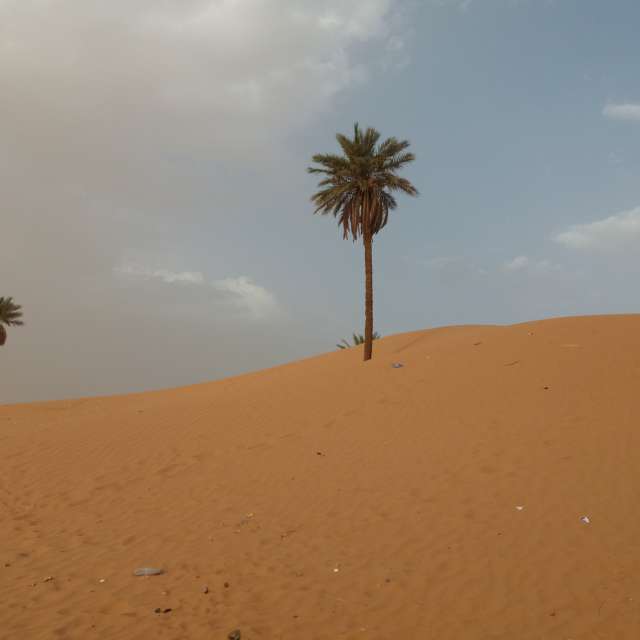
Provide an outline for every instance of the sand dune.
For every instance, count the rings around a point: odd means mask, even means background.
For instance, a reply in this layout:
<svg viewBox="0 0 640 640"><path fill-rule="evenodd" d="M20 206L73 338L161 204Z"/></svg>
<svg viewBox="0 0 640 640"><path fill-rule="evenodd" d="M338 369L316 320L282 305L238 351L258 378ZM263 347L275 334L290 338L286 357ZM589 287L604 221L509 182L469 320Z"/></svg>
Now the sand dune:
<svg viewBox="0 0 640 640"><path fill-rule="evenodd" d="M510 326L460 326L385 337L374 344L374 360L362 363L361 348L335 352L251 374L197 386L142 394L0 407L0 639L93 638L214 640L240 628L243 640L314 639L567 640L640 638L640 439L640 315L556 319ZM133 570L145 566L163 567L164 576L134 577Z"/></svg>

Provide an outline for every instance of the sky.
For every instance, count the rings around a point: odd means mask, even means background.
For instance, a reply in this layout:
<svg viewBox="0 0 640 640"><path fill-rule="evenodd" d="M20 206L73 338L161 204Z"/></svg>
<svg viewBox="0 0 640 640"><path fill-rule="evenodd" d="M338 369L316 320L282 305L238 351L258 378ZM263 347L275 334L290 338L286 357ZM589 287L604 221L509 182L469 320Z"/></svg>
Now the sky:
<svg viewBox="0 0 640 640"><path fill-rule="evenodd" d="M417 160L404 173L420 191L419 198L399 197L399 206L374 242L374 324L382 336L451 324L510 323L567 315L638 312L640 308L640 39L640 4L635 0L169 0L0 0L0 295L11 296L23 307L25 327L9 328L7 344L0 350L0 403L123 393L185 385L240 374L327 352L363 326L364 273L363 246L344 239L334 217L314 215L310 199L318 178L305 172L314 153L337 152L336 132L351 133L354 121L409 142Z"/></svg>

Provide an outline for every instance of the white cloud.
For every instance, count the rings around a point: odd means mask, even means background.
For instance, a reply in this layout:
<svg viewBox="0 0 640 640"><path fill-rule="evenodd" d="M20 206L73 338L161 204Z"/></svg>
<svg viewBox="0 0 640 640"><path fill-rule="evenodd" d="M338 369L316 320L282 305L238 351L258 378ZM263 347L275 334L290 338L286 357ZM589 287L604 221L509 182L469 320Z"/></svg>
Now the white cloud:
<svg viewBox="0 0 640 640"><path fill-rule="evenodd" d="M613 215L601 220L583 224L575 225L566 230L555 235L553 241L572 249L582 250L615 251L630 248L638 248L640 244L640 206L636 208Z"/></svg>
<svg viewBox="0 0 640 640"><path fill-rule="evenodd" d="M265 318L272 315L278 311L278 306L275 298L273 294L263 287L254 283L251 278L244 276L232 277L213 282L212 285L217 291L227 294L233 302L248 311L254 318L259 319Z"/></svg>
<svg viewBox="0 0 640 640"><path fill-rule="evenodd" d="M537 260L532 260L526 256L520 255L503 264L503 270L509 272L524 272L535 275L543 275L560 271L563 267L547 259Z"/></svg>
<svg viewBox="0 0 640 640"><path fill-rule="evenodd" d="M614 120L633 121L640 121L640 104L634 103L622 103L618 104L610 103L603 108L603 117Z"/></svg>
<svg viewBox="0 0 640 640"><path fill-rule="evenodd" d="M218 302L230 304L241 311L245 317L256 319L265 319L274 316L281 311L274 295L265 288L253 282L252 278L245 276L237 276L213 281L208 284L218 295ZM126 262L114 269L114 273L131 281L155 281L167 284L203 286L207 284L205 277L201 272L186 271L179 272L168 270L163 268L153 269L137 263Z"/></svg>
<svg viewBox="0 0 640 640"><path fill-rule="evenodd" d="M504 264L505 270L510 271L516 271L521 270L527 267L530 263L529 259L525 256L519 256Z"/></svg>
<svg viewBox="0 0 640 640"><path fill-rule="evenodd" d="M117 273L126 276L140 277L146 279L157 279L169 284L194 284L199 285L204 284L204 277L202 273L198 272L175 272L164 269L150 269L140 265L128 263L113 269Z"/></svg>

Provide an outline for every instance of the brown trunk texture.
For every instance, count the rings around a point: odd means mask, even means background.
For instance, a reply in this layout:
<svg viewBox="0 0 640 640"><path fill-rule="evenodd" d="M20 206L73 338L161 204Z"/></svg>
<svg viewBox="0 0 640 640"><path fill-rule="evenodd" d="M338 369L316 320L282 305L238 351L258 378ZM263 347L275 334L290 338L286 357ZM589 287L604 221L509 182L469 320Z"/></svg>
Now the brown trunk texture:
<svg viewBox="0 0 640 640"><path fill-rule="evenodd" d="M373 296L372 273L372 235L368 232L364 234L365 262L365 326L364 361L370 360L372 356L373 328Z"/></svg>

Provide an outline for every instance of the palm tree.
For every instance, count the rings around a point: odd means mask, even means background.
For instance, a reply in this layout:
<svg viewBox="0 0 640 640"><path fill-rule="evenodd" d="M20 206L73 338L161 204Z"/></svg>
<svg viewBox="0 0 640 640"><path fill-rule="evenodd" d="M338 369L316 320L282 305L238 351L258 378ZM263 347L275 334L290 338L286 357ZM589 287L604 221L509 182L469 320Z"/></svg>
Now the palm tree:
<svg viewBox="0 0 640 640"><path fill-rule="evenodd" d="M353 336L353 345L356 346L363 344L365 340L362 334L358 334L354 333ZM343 339L342 342L336 345L339 349L344 349L352 347L347 340ZM380 335L375 331L372 336L372 340L380 338Z"/></svg>
<svg viewBox="0 0 640 640"><path fill-rule="evenodd" d="M0 346L5 344L7 335L4 326L18 326L23 325L21 306L14 303L12 297L0 297Z"/></svg>
<svg viewBox="0 0 640 640"><path fill-rule="evenodd" d="M314 213L328 214L332 213L343 227L343 238L347 239L350 233L354 242L362 235L365 257L365 318L364 361L372 358L373 324L372 248L373 237L386 225L389 211L396 209L397 205L393 193L399 191L414 196L418 195L417 189L407 180L397 175L398 171L416 158L412 153L406 151L410 142L390 138L379 144L380 133L371 127L363 133L356 122L353 139L339 133L336 137L344 155L326 154L315 154L312 159L318 166L308 167L309 173L321 173L325 176L318 184L320 190L312 196L312 201L316 206Z"/></svg>

